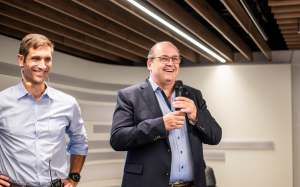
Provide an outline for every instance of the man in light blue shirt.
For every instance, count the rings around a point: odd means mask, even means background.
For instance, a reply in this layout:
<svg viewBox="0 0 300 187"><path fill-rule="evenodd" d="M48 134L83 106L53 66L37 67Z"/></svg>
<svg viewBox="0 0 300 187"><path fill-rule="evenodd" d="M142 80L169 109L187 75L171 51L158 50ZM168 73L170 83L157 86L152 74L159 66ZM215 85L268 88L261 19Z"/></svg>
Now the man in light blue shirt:
<svg viewBox="0 0 300 187"><path fill-rule="evenodd" d="M53 44L43 35L33 34L29 34L22 40L18 57L18 59L23 79L17 85L0 92L0 186L50 186L51 178L54 180L61 178L65 186L76 186L80 179L80 174L88 150L87 137L81 116L80 109L76 101L73 97L52 88L44 82L51 69L52 63ZM66 147L65 133L69 135L70 141L67 147L67 151L71 154L70 167L70 173L68 170L67 157L65 149ZM51 164L48 163L51 158ZM51 177L50 176L50 169L51 167Z"/></svg>

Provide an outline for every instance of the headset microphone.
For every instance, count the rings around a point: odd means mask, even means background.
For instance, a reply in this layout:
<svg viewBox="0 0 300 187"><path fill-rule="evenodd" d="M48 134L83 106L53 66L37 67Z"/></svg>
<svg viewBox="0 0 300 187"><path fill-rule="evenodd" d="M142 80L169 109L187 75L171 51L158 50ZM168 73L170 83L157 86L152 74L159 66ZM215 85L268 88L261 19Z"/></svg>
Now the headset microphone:
<svg viewBox="0 0 300 187"><path fill-rule="evenodd" d="M22 77L25 82L27 86L31 86L32 84L30 82L26 82L26 81L23 76L23 68L21 68L21 73Z"/></svg>
<svg viewBox="0 0 300 187"><path fill-rule="evenodd" d="M176 82L175 80L174 90L175 88L176 97L181 97L183 92L183 82L181 80L177 80ZM176 111L180 111L181 109L180 108L176 108Z"/></svg>

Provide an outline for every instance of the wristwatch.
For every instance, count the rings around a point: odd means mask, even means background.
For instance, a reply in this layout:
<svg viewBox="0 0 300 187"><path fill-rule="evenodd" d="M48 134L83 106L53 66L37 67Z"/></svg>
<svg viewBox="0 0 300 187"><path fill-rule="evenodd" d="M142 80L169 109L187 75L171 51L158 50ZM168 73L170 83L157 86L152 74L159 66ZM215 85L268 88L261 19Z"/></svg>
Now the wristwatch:
<svg viewBox="0 0 300 187"><path fill-rule="evenodd" d="M79 182L81 177L79 173L70 173L69 176L73 181L78 182Z"/></svg>

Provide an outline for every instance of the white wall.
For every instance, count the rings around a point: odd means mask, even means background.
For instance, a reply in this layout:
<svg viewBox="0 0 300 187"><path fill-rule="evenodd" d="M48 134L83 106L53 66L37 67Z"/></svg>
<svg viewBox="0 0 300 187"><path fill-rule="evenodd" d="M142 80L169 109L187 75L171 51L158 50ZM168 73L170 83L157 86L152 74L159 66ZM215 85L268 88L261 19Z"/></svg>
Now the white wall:
<svg viewBox="0 0 300 187"><path fill-rule="evenodd" d="M207 102L208 108L223 129L223 140L233 144L246 142L251 143L256 142L260 143L265 141L273 143L274 147L256 148L245 146L239 148L221 147L211 148L206 146L205 151L214 152L221 152L225 154L225 160L206 160L207 164L214 169L218 187L283 187L292 187L292 135L291 68L291 64L265 64L263 65L225 65L181 68L179 77L184 83L201 90ZM140 83L148 76L148 69L141 67L129 67L98 64L55 51L54 56L52 73L91 81L111 84L128 85ZM122 174L124 159L110 159L87 161L83 171L83 181L78 186L82 187L93 186L119 186ZM5 37L0 35L0 62L10 64L17 64L16 57L20 41ZM108 140L109 133L98 134L93 132L93 125L110 125L110 121L106 120L93 121L84 119L89 138L89 140L97 141ZM90 89L53 83L52 85L62 89L66 88L71 91L79 91L86 94L98 94L100 98L109 95L116 95L116 91L101 90L101 88ZM17 83L21 77L0 74L0 90ZM79 99L79 104L84 107L113 107L116 102L92 102ZM93 152L111 152L111 149L94 149Z"/></svg>
<svg viewBox="0 0 300 187"><path fill-rule="evenodd" d="M292 88L293 118L293 155L294 183L294 187L296 187L300 186L300 177L299 179L300 171L300 114L299 116L300 108L300 57L300 52L299 50L297 51L293 51L292 60L291 58L292 70Z"/></svg>
<svg viewBox="0 0 300 187"><path fill-rule="evenodd" d="M186 83L201 90L206 100L210 111L222 127L223 131L223 141L227 140L238 141L273 141L275 146L274 150L262 150L224 149L226 156L225 162L207 161L207 165L211 165L214 170L217 178L217 185L223 187L237 187L241 186L246 187L267 187L292 186L292 142L291 109L291 65L277 65L236 65L211 67L185 68L181 70L180 78Z"/></svg>

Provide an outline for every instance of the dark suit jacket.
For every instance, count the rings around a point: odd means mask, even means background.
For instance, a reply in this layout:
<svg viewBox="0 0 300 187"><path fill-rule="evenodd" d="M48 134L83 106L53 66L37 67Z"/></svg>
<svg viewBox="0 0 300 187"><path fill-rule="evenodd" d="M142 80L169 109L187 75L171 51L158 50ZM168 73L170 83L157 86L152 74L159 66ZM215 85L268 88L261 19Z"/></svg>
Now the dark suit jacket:
<svg viewBox="0 0 300 187"><path fill-rule="evenodd" d="M143 83L126 88L118 92L117 100L117 104L114 112L110 143L113 149L117 151L128 151L123 176L122 187L168 187L170 177L171 163L171 153L168 136L165 127L163 119L163 115L160 108L156 97L148 78ZM206 103L200 91L185 85L184 86L183 96L189 98L194 101L198 110L197 113L198 121L196 125L191 125L186 117L187 129L193 157L195 174L194 179L195 187L206 187L205 168L205 163L203 159L203 150L202 143L214 145L218 144L221 140L222 132L221 128L207 109Z"/></svg>

